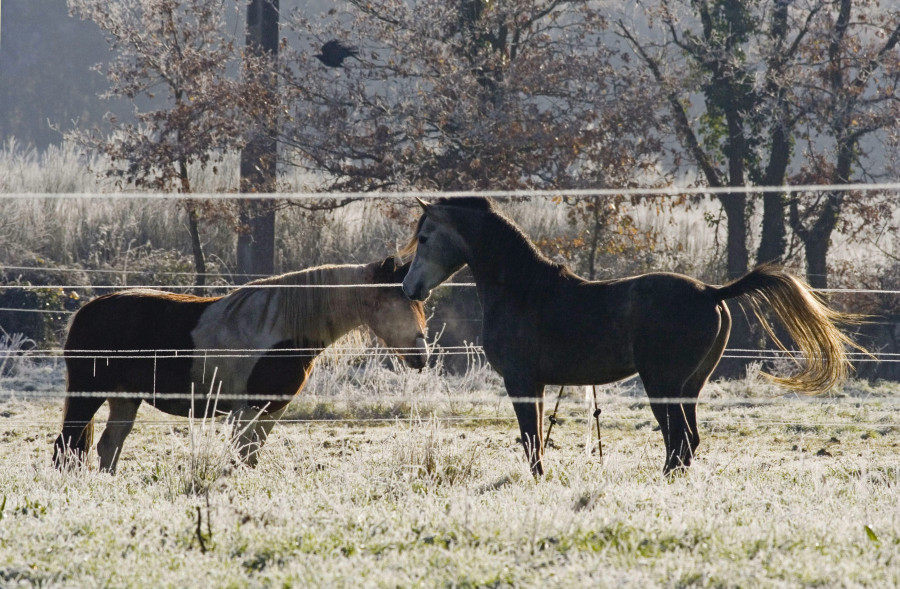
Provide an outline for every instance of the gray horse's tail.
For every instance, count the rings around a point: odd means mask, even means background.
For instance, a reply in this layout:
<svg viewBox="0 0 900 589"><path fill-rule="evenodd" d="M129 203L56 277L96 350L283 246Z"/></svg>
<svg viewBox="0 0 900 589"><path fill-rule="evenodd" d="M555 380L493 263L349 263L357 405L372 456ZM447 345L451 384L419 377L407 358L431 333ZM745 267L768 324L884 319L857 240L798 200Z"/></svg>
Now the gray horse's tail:
<svg viewBox="0 0 900 589"><path fill-rule="evenodd" d="M829 307L805 282L773 265L766 264L757 267L744 276L721 287L713 288L718 301L739 297L748 303L765 330L781 350L788 351L776 335L765 316L765 310L775 314L802 353L804 362L796 360L800 368L798 373L783 377L765 374L771 381L794 391L815 394L824 392L842 383L853 369L846 354L847 347L869 353L839 329L838 325L854 325L863 321L863 316L839 312Z"/></svg>

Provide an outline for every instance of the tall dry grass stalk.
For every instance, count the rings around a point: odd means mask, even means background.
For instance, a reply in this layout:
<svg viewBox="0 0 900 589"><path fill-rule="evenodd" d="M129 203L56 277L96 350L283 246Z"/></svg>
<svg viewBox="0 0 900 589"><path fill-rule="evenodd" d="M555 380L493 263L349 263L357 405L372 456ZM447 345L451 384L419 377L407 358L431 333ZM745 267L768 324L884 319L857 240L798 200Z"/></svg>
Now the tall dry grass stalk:
<svg viewBox="0 0 900 589"><path fill-rule="evenodd" d="M388 456L386 461L397 480L413 485L414 489L425 491L440 486L467 486L480 475L478 468L478 460L482 449L476 444L466 442L466 435L446 429L440 421L431 416L427 418L414 421L400 431L386 450Z"/></svg>

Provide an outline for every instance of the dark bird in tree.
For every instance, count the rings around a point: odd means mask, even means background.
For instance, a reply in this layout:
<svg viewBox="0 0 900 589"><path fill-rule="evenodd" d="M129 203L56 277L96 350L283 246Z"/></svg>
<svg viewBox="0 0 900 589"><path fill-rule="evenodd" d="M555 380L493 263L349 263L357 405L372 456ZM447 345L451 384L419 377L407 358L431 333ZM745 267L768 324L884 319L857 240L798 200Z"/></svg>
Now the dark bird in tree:
<svg viewBox="0 0 900 589"><path fill-rule="evenodd" d="M331 67L341 67L344 60L349 57L356 57L359 53L358 48L344 45L339 40L330 40L321 47L321 53L313 55L318 59L326 66Z"/></svg>

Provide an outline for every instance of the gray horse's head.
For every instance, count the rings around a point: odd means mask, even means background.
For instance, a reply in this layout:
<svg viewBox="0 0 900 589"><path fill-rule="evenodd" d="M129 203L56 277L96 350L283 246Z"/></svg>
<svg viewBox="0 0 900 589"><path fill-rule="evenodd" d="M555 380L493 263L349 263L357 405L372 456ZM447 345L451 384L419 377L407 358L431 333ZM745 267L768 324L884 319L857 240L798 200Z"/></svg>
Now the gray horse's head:
<svg viewBox="0 0 900 589"><path fill-rule="evenodd" d="M412 264L402 284L404 293L412 300L424 301L430 294L431 290L446 280L469 262L469 247L458 230L460 209L444 200L431 204L417 198L423 211L414 236L404 251L408 253L416 252Z"/></svg>

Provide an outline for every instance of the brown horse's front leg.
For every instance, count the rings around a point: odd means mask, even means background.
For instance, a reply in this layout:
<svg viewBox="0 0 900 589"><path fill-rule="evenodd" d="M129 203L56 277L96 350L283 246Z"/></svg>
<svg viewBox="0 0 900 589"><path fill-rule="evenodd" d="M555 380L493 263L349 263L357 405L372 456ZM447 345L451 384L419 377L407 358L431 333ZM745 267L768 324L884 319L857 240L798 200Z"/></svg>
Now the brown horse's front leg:
<svg viewBox="0 0 900 589"><path fill-rule="evenodd" d="M236 413L233 429L233 439L242 460L249 468L257 465L260 451L276 422L285 412L286 406L271 412L262 412L258 410L249 408Z"/></svg>
<svg viewBox="0 0 900 589"><path fill-rule="evenodd" d="M523 384L512 383L507 379L506 384L507 391L512 400L519 426L522 443L529 461L532 473L536 477L541 477L544 473L542 461L543 447L542 422L543 414L543 385L533 384L535 383Z"/></svg>
<svg viewBox="0 0 900 589"><path fill-rule="evenodd" d="M83 464L93 443L93 434L94 428L93 417L99 407L106 401L102 397L67 397L64 406L62 431L54 443L53 464L60 469L75 465Z"/></svg>

